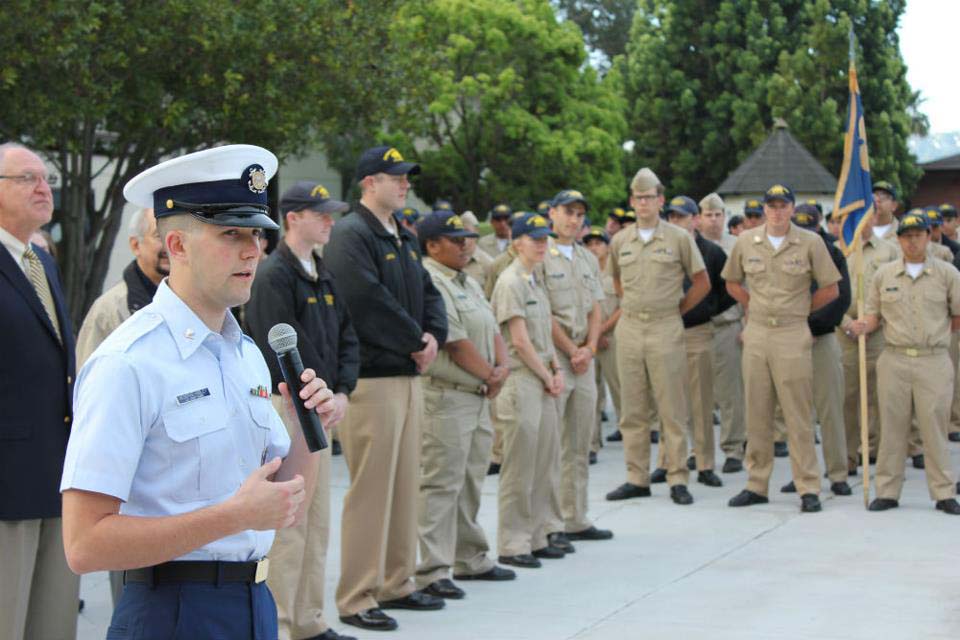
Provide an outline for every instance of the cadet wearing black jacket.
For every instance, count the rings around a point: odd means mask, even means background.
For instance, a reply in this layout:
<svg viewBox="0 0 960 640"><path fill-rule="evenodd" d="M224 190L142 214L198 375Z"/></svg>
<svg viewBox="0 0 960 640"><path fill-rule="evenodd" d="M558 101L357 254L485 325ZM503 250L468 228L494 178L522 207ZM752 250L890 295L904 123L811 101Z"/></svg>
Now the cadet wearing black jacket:
<svg viewBox="0 0 960 640"><path fill-rule="evenodd" d="M846 480L847 472L845 453L846 449L846 436L843 412L844 382L840 348L835 335L835 328L841 324L843 317L851 302L851 282L843 253L830 241L831 236L822 229L817 208L804 204L796 206L793 222L801 227L819 235L823 240L841 277L838 286L840 296L808 316L808 325L813 337L812 355L813 359L813 388L814 404L821 427L824 461L833 494L842 496L851 495L851 490ZM783 492L790 492L794 488L792 482L782 488ZM813 282L810 291L816 291L817 285Z"/></svg>
<svg viewBox="0 0 960 640"><path fill-rule="evenodd" d="M342 518L341 577L336 600L342 622L367 629L394 630L398 622L380 609L442 609L443 599L416 590L413 581L417 549L417 499L419 488L420 431L423 418L423 402L420 376L434 360L447 335L447 316L442 298L422 264L418 239L395 220L392 213L404 207L410 185L407 175L419 173L419 166L405 161L396 149L378 146L362 153L356 174L362 193L359 205L336 225L324 256L351 313L360 344L360 376L340 436L352 483L345 497Z"/></svg>
<svg viewBox="0 0 960 640"><path fill-rule="evenodd" d="M267 339L270 329L277 323L287 323L297 331L298 349L305 367L313 368L335 394L336 410L326 417L325 427L333 427L344 417L349 397L357 383L359 364L358 342L345 301L339 293L332 275L313 248L327 245L337 215L350 209L346 203L332 199L324 187L314 182L300 181L285 191L279 202L285 234L275 250L258 268L245 314L250 333L263 353L271 373L274 405L279 408L282 404L277 385L283 380L278 360ZM329 629L323 613L326 559L330 521L329 505L331 452L329 447L318 456L316 487L301 519L290 527L278 531L270 554L273 570L268 577L268 584L276 602L280 637L291 638L329 637L346 638ZM287 430L293 435L301 426L281 410Z"/></svg>

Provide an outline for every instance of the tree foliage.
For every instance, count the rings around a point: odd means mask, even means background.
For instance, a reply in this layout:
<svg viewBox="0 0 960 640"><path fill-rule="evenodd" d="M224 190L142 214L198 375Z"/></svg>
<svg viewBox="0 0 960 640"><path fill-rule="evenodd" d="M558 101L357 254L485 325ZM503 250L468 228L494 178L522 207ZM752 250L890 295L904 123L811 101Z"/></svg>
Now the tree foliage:
<svg viewBox="0 0 960 640"><path fill-rule="evenodd" d="M560 16L575 23L582 31L586 44L594 50L603 53L602 66L607 67L615 57L624 54L629 37L632 20L637 7L637 0L552 0Z"/></svg>
<svg viewBox="0 0 960 640"><path fill-rule="evenodd" d="M634 164L650 164L673 192L700 194L713 190L769 133L774 117L784 117L795 136L836 176L842 160L842 141L848 102L848 32L852 26L857 37L856 64L865 113L873 175L898 182L908 194L914 188L920 172L907 148L907 138L917 125L914 117L919 96L909 88L895 28L904 8L904 0L725 0L718 2L691 2L680 0L640 0L625 58L622 62L632 134L636 142Z"/></svg>
<svg viewBox="0 0 960 640"><path fill-rule="evenodd" d="M408 87L388 121L389 139L415 152L424 169L415 188L428 202L439 197L450 198L458 209L470 208L485 213L495 202L510 201L515 208L528 207L564 188L580 188L596 208L622 202L624 195L621 162L625 125L618 73L602 79L586 64L582 36L572 23L558 21L548 0L436 0L408 5L400 10L393 33L397 46L408 52L417 76Z"/></svg>
<svg viewBox="0 0 960 640"><path fill-rule="evenodd" d="M100 292L124 205L122 189L127 180L164 156L231 142L259 144L284 157L312 146L321 132L345 129L358 117L375 118L389 100L395 79L383 57L386 26L392 14L393 3L336 2L332 0L168 0L159 3L142 0L100 0L96 2L9 0L0 14L0 83L5 97L0 103L0 136L39 148L62 174L61 203L56 219L62 224L61 265L75 326ZM106 190L94 194L92 181L100 173L108 178Z"/></svg>

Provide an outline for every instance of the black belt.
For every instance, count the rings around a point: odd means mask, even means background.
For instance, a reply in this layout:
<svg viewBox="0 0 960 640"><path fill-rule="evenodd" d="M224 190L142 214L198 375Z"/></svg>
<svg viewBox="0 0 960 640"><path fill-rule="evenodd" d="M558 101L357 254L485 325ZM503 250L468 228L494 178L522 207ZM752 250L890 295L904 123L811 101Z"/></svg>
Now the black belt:
<svg viewBox="0 0 960 640"><path fill-rule="evenodd" d="M135 582L151 584L190 583L218 584L223 583L259 583L267 579L269 561L265 558L259 561L245 562L204 561L175 561L149 567L124 571L124 583Z"/></svg>

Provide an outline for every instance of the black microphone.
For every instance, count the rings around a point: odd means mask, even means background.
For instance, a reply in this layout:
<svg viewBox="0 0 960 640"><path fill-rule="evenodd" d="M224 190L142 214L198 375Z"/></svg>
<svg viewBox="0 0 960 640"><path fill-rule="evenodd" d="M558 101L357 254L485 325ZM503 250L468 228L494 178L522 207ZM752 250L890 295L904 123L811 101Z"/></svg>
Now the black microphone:
<svg viewBox="0 0 960 640"><path fill-rule="evenodd" d="M299 397L303 384L300 378L304 368L297 346L297 333L293 327L285 323L280 323L273 326L269 331L267 340L271 348L276 352L282 373L291 395L308 448L312 453L327 448L328 444L321 422L315 410L308 410L304 405L304 400Z"/></svg>

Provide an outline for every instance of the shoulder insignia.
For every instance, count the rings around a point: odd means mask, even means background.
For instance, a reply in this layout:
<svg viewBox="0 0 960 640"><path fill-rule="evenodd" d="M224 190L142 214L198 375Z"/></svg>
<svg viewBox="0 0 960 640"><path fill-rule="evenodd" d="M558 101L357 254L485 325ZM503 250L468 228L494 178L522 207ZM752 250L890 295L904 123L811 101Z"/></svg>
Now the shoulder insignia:
<svg viewBox="0 0 960 640"><path fill-rule="evenodd" d="M334 298L333 294L324 294L324 299L327 305L329 306L333 306L334 302Z"/></svg>

